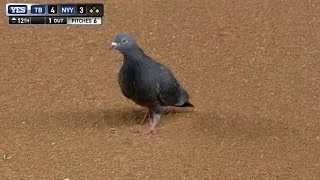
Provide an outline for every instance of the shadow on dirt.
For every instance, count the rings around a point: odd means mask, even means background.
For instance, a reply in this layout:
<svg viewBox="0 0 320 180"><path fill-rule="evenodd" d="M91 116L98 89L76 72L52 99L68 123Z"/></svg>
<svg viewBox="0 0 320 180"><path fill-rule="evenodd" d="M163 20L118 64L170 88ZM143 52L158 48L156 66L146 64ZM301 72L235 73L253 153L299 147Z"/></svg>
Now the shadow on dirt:
<svg viewBox="0 0 320 180"><path fill-rule="evenodd" d="M130 126L144 124L142 121L146 112L146 108L136 107L125 107L127 108L107 109L91 109L75 111L70 111L51 113L47 116L39 118L42 119L46 119L46 121L38 122L47 127L48 120L51 126L58 126L71 127L76 128L74 127L85 128L96 127L101 128L108 127L113 127ZM170 116L171 117L176 115L188 113L192 113L192 109L186 108L177 108L169 107L163 113L162 117Z"/></svg>
<svg viewBox="0 0 320 180"><path fill-rule="evenodd" d="M95 123L100 125L104 124L108 126L115 126L113 127L122 126L129 126L143 124L147 122L143 122L143 119L147 110L144 108L138 108L130 107L132 108L112 109L108 109L103 111L104 115L102 119L100 120L104 122L99 122ZM179 108L169 107L163 112L162 117L164 117L170 115L181 114L188 113L192 113L192 111L186 108L185 109Z"/></svg>
<svg viewBox="0 0 320 180"><path fill-rule="evenodd" d="M266 119L261 117L235 112L223 112L223 113L216 111L209 112L203 111L195 111L191 108L183 108L167 107L163 114L161 124L169 123L171 127L175 127L177 123L181 128L181 122L184 121L183 126L184 131L205 134L226 139L244 138L249 139L257 139L275 136L281 137L285 136L289 133L297 134L299 132L290 132L294 129L288 129L289 125L285 122L274 119ZM42 126L48 128L48 126L67 127L72 129L81 128L79 129L92 128L96 129L113 128L128 126L144 125L148 122L141 122L146 112L146 109L141 107L125 107L123 108L111 108L82 110L70 112L71 111L62 112L51 114L50 118L44 117L38 119L50 119L50 125L47 124L48 121L37 122L42 124ZM195 122L194 119L198 119Z"/></svg>

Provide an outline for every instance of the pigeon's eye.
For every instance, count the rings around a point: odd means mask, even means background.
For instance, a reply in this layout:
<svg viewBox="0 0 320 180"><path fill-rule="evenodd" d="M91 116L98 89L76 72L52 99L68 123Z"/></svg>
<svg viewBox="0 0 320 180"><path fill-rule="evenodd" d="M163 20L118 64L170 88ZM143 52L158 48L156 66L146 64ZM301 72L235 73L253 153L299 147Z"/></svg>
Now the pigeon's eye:
<svg viewBox="0 0 320 180"><path fill-rule="evenodd" d="M121 43L125 44L129 41L125 38L122 38L121 41Z"/></svg>

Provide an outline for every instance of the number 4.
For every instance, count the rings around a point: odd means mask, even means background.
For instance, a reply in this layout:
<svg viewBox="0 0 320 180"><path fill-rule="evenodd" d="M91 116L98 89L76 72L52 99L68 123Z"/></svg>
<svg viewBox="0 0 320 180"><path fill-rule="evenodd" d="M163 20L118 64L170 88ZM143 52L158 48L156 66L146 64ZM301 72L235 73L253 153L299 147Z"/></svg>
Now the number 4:
<svg viewBox="0 0 320 180"><path fill-rule="evenodd" d="M55 8L53 6L50 11L51 13L55 13Z"/></svg>

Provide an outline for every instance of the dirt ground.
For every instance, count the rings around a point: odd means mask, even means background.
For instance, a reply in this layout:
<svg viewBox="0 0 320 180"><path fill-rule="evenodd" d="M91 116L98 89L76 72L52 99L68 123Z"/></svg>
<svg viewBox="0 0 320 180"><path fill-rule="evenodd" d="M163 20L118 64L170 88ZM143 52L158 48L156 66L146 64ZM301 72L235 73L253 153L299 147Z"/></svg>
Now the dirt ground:
<svg viewBox="0 0 320 180"><path fill-rule="evenodd" d="M151 179L320 179L320 1L258 0L221 0L217 1L203 0L157 0L105 1L105 18L102 26L21 26L9 26L5 14L5 3L14 1L1 1L0 48L0 154L0 179ZM147 126L138 124L145 111L123 96L118 86L117 75L122 63L122 57L119 52L107 50L115 34L123 31L132 33L146 53L171 69L189 92L194 108L168 108L156 135L144 136L139 132ZM10 159L4 160L3 155L11 155ZM31 2L44 2L39 0Z"/></svg>

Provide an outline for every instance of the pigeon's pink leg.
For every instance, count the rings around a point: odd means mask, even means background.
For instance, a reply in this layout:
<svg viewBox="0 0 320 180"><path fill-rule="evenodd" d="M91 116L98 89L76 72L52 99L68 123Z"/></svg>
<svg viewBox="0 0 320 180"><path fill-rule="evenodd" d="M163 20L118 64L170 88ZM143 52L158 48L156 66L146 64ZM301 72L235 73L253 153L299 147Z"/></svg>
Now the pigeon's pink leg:
<svg viewBox="0 0 320 180"><path fill-rule="evenodd" d="M158 121L157 120L153 120L153 121L150 126L150 130L152 130L152 132L155 132L155 129Z"/></svg>
<svg viewBox="0 0 320 180"><path fill-rule="evenodd" d="M152 115L153 117L150 121L150 127L146 130L144 134L155 133L155 129L159 120L160 120L160 115L158 114L154 114Z"/></svg>
<svg viewBox="0 0 320 180"><path fill-rule="evenodd" d="M149 127L147 127L147 128L144 133L144 134L148 134L153 132L155 127L155 125L152 125L155 123L153 122L157 120L153 120L151 117L149 120ZM153 130L152 131L151 127L154 126Z"/></svg>
<svg viewBox="0 0 320 180"><path fill-rule="evenodd" d="M153 122L151 119L150 126L144 133L144 134L155 133L155 129L158 121L157 120L153 120Z"/></svg>
<svg viewBox="0 0 320 180"><path fill-rule="evenodd" d="M147 109L147 111L144 117L140 123L141 124L142 124L149 118L151 118L151 110L149 109Z"/></svg>

